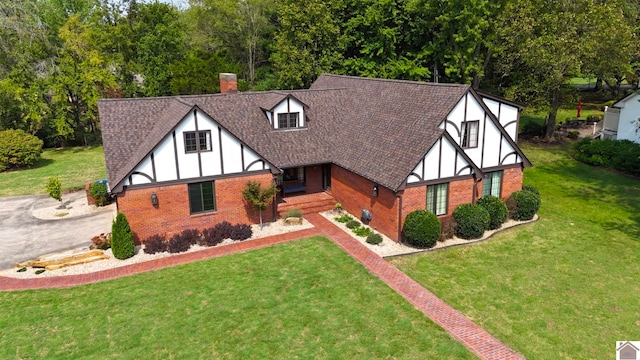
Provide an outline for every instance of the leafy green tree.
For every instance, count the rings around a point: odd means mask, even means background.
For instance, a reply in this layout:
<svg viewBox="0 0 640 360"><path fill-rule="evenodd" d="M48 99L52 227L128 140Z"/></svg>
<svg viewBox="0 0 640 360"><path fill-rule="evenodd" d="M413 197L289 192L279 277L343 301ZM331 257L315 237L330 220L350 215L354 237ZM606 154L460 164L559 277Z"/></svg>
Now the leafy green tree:
<svg viewBox="0 0 640 360"><path fill-rule="evenodd" d="M244 199L255 207L259 212L260 220L260 224L262 224L262 211L266 209L269 204L273 201L273 198L277 190L276 186L272 183L269 187L263 188L259 182L253 181L249 181L246 186L242 193Z"/></svg>
<svg viewBox="0 0 640 360"><path fill-rule="evenodd" d="M82 144L93 143L99 135L99 127L97 115L97 100L105 95L108 89L117 87L114 76L109 70L102 54L93 42L92 33L93 29L87 23L82 23L79 17L72 15L60 30L60 37L64 42L56 61L56 71L51 79L53 92L52 102L55 107L55 119L56 133L61 143L73 142Z"/></svg>
<svg viewBox="0 0 640 360"><path fill-rule="evenodd" d="M530 104L539 104L548 110L545 138L550 138L555 131L557 111L568 98L568 89L563 86L571 77L580 72L588 47L585 43L589 29L588 23L591 13L592 0L561 0L550 3L542 0L515 0L508 3L502 14L498 28L500 73L510 81L507 95Z"/></svg>
<svg viewBox="0 0 640 360"><path fill-rule="evenodd" d="M340 11L342 32L346 48L341 71L351 75L386 78L417 80L427 80L430 75L429 65L422 54L411 44L412 24L411 13L408 12L406 0L389 1L385 0L370 0L366 1L346 0L344 8ZM426 45L422 42L418 47Z"/></svg>
<svg viewBox="0 0 640 360"><path fill-rule="evenodd" d="M157 2L147 4L132 2L127 16L131 17L131 24L133 28L133 37L135 53L136 69L143 78L143 93L147 96L156 96L171 95L171 81L173 77L171 67L180 62L184 58L186 37L185 28L181 15L175 6Z"/></svg>
<svg viewBox="0 0 640 360"><path fill-rule="evenodd" d="M291 89L308 87L321 73L330 72L339 66L344 48L344 43L340 30L339 22L336 15L339 5L335 1L307 0L302 1L286 0L280 0L278 7L278 30L275 37L275 51L270 59L278 73L281 87Z"/></svg>
<svg viewBox="0 0 640 360"><path fill-rule="evenodd" d="M233 61L242 65L242 71L246 76L251 87L255 86L257 68L268 59L268 46L272 41L274 28L269 19L275 14L275 2L266 0L192 0L186 14L193 33L192 40L193 45L204 50L214 52L224 49L230 54Z"/></svg>

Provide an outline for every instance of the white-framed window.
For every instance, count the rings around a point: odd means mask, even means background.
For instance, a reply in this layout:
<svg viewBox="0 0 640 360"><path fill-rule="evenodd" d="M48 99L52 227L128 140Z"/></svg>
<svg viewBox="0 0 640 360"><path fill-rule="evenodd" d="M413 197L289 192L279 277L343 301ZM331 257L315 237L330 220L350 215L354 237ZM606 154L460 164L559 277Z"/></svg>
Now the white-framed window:
<svg viewBox="0 0 640 360"><path fill-rule="evenodd" d="M293 112L291 113L282 113L278 114L278 128L280 129L295 128L299 127L299 113L297 112Z"/></svg>
<svg viewBox="0 0 640 360"><path fill-rule="evenodd" d="M426 210L431 212L437 215L446 215L447 211L448 197L448 183L441 183L443 184L427 185L427 193Z"/></svg>
<svg viewBox="0 0 640 360"><path fill-rule="evenodd" d="M482 196L493 195L491 196L500 197L501 193L501 188L503 171L501 169L500 171L490 172L485 174L485 177L483 181L483 187Z"/></svg>
<svg viewBox="0 0 640 360"><path fill-rule="evenodd" d="M461 147L466 148L473 148L478 146L479 121L469 121L463 122L461 130L462 136Z"/></svg>
<svg viewBox="0 0 640 360"><path fill-rule="evenodd" d="M202 131L194 131L184 132L184 139L185 151L186 153L203 152L212 151L211 142L211 130L204 130Z"/></svg>

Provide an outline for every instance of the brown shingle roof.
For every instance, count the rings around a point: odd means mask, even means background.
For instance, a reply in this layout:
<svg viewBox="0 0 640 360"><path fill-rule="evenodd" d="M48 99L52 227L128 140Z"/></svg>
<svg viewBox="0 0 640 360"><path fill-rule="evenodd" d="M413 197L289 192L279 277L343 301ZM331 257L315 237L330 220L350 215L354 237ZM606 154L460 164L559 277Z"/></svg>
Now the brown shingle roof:
<svg viewBox="0 0 640 360"><path fill-rule="evenodd" d="M469 85L439 84L330 75L321 75L309 90L281 91L155 98L99 100L99 108L108 177L112 186L119 184L182 119L195 105L271 163L280 168L332 162L393 190L398 190L408 175L443 132L437 127L469 89ZM270 109L289 94L304 103L307 126L302 129L282 131L273 130L262 109Z"/></svg>

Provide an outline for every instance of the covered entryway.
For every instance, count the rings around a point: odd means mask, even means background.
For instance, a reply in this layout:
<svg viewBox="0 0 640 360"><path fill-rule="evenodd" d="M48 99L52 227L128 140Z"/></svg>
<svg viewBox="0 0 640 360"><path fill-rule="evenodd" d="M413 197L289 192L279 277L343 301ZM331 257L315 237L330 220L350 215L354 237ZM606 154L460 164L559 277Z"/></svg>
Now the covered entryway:
<svg viewBox="0 0 640 360"><path fill-rule="evenodd" d="M284 214L290 210L295 209L301 210L303 215L330 210L334 208L336 201L331 195L325 192L318 192L311 194L305 194L293 196L288 196L281 199L277 205L277 212L279 217L283 217Z"/></svg>

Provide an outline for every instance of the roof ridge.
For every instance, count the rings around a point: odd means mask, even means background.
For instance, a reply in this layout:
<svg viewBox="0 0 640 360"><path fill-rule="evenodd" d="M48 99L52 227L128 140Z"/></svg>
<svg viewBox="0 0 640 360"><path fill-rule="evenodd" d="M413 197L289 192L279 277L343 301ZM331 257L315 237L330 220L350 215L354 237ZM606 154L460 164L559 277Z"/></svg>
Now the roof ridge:
<svg viewBox="0 0 640 360"><path fill-rule="evenodd" d="M472 87L468 84L448 83L437 83L422 81L411 80L393 79L389 79L375 78L354 76L333 74L324 73L320 76L336 77L357 80L366 81L387 82L398 83L402 83L418 85L433 86L443 87L447 86L454 87Z"/></svg>

